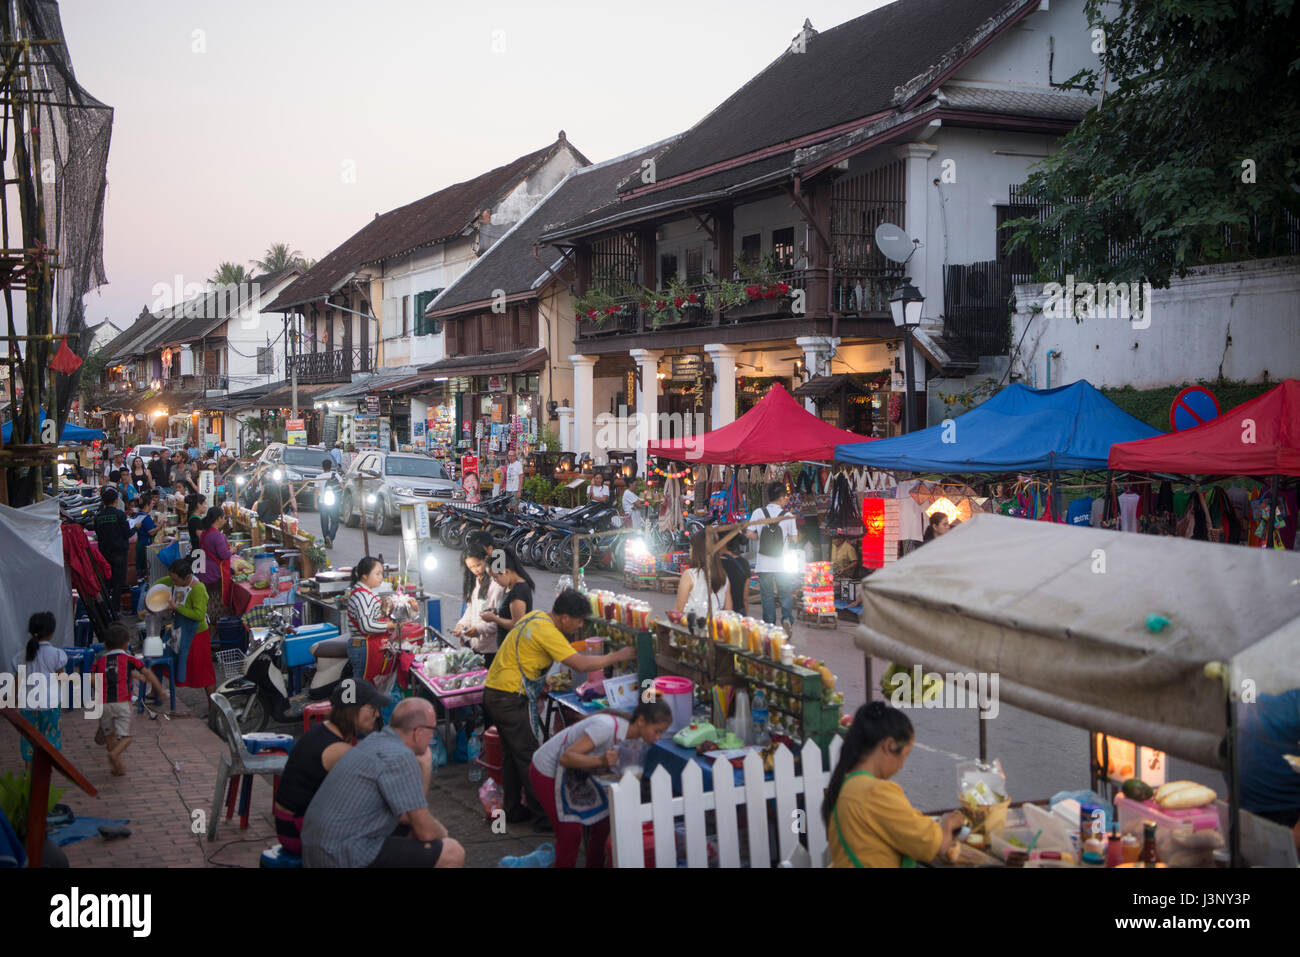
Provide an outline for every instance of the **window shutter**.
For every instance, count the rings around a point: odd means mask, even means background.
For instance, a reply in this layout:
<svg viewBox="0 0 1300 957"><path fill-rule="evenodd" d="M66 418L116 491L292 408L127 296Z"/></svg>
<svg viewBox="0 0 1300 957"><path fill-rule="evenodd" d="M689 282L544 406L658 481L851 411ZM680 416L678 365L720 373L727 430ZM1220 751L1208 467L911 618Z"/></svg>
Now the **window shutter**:
<svg viewBox="0 0 1300 957"><path fill-rule="evenodd" d="M461 323L457 320L453 319L446 322L445 353L446 356L455 356L459 354L458 335Z"/></svg>
<svg viewBox="0 0 1300 957"><path fill-rule="evenodd" d="M496 316L492 314L488 314L480 317L484 331L483 352L495 352L497 348L497 339Z"/></svg>

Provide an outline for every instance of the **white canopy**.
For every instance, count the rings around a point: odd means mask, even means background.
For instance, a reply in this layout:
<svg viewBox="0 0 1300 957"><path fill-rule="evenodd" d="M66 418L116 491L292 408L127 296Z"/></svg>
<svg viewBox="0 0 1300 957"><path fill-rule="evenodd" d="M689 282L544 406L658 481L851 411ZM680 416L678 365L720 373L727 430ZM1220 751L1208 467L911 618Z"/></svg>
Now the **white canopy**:
<svg viewBox="0 0 1300 957"><path fill-rule="evenodd" d="M0 672L9 670L15 656L23 650L27 641L27 623L31 614L41 611L51 611L56 619L55 645L65 647L73 645L73 608L69 576L64 564L59 503L53 498L19 509L0 505L0 553L5 581L0 591Z"/></svg>
<svg viewBox="0 0 1300 957"><path fill-rule="evenodd" d="M1217 748L1226 730L1224 680L1207 675L1207 664L1220 663L1235 692L1274 693L1300 687L1300 554L976 514L971 520L870 577L863 587L863 615L856 642L863 650L900 663L939 672L997 672L1001 701L1077 726L1118 735L1207 766L1218 766ZM1171 623L1153 632L1146 621L1154 613Z"/></svg>

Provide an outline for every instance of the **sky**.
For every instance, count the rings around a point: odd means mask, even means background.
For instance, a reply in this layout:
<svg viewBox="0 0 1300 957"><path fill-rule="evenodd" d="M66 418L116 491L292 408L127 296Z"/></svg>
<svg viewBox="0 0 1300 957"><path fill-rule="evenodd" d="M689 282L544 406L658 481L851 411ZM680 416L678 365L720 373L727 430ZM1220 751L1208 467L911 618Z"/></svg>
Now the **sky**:
<svg viewBox="0 0 1300 957"><path fill-rule="evenodd" d="M103 247L109 284L86 296L86 321L128 324L155 298L154 285L205 281L224 260L246 265L279 240L318 260L380 212L408 203L552 143L560 129L593 162L620 155L689 128L780 54L807 18L821 31L883 5L882 0L746 0L657 0L652 4L535 0L529 3L447 2L440 0L61 0L62 21L76 75L87 92L114 108Z"/></svg>

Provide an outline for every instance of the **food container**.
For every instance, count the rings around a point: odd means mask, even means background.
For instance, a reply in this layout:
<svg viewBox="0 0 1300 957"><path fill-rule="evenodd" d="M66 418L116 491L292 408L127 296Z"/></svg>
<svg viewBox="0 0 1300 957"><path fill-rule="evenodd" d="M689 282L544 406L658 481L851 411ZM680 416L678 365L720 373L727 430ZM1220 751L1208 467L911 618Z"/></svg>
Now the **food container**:
<svg viewBox="0 0 1300 957"><path fill-rule="evenodd" d="M694 682L683 677L667 675L655 679L654 684L655 689L671 710L673 717L666 734L671 735L691 723L694 694Z"/></svg>
<svg viewBox="0 0 1300 957"><path fill-rule="evenodd" d="M1228 805L1220 800L1198 808L1175 810L1162 810L1154 800L1139 803L1119 793L1114 797L1121 834L1141 835L1144 822L1151 821L1156 823L1157 852L1161 861L1169 862L1175 866L1213 867L1213 851L1222 848L1227 830Z"/></svg>
<svg viewBox="0 0 1300 957"><path fill-rule="evenodd" d="M339 570L319 572L315 577L321 596L340 594L347 591L351 580L351 572Z"/></svg>
<svg viewBox="0 0 1300 957"><path fill-rule="evenodd" d="M171 600L171 588L166 585L158 584L150 588L146 594L144 603L147 610L156 614L160 614L167 611Z"/></svg>

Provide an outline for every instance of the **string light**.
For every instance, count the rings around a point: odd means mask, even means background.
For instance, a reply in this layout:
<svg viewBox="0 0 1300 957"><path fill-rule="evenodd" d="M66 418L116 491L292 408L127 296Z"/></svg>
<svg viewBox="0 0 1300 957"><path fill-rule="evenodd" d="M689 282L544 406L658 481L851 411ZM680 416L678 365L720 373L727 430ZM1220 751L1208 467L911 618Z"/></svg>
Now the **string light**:
<svg viewBox="0 0 1300 957"><path fill-rule="evenodd" d="M650 469L655 475L666 478L681 479L690 476L692 471L688 468L680 472L669 472L651 464Z"/></svg>

